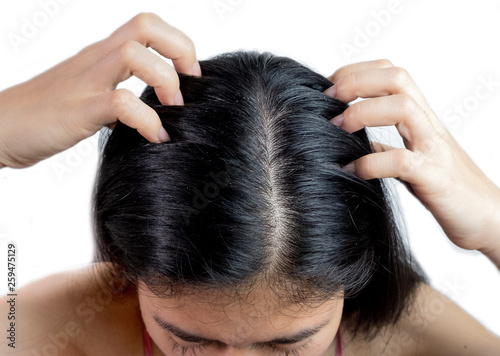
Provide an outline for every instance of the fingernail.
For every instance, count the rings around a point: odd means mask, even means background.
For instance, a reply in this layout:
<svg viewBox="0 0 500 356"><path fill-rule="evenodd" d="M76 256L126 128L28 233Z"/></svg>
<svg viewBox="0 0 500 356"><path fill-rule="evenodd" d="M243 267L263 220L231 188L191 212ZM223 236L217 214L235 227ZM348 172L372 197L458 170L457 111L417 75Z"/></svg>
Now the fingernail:
<svg viewBox="0 0 500 356"><path fill-rule="evenodd" d="M336 93L336 86L334 85L332 86L326 90L325 89L324 94L329 96L333 98L334 98L334 97Z"/></svg>
<svg viewBox="0 0 500 356"><path fill-rule="evenodd" d="M158 134L158 138L160 142L165 142L170 140L170 138L167 132L163 126L161 126L159 131Z"/></svg>
<svg viewBox="0 0 500 356"><path fill-rule="evenodd" d="M342 125L344 118L343 112L342 114L338 115L329 121L335 125L340 127Z"/></svg>
<svg viewBox="0 0 500 356"><path fill-rule="evenodd" d="M176 95L174 101L175 105L183 105L184 103L182 95L180 91L181 90L179 90Z"/></svg>
<svg viewBox="0 0 500 356"><path fill-rule="evenodd" d="M355 166L354 162L352 162L348 164L343 167L344 170L351 173L355 174Z"/></svg>
<svg viewBox="0 0 500 356"><path fill-rule="evenodd" d="M200 76L202 75L201 68L198 61L197 60L193 66L192 73L195 76Z"/></svg>

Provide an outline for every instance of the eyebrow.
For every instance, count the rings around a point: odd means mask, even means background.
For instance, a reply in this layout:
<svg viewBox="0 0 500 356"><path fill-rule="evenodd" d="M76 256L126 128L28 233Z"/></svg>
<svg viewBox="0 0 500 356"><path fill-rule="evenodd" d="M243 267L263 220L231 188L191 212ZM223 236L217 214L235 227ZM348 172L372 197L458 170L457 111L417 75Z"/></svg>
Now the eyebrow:
<svg viewBox="0 0 500 356"><path fill-rule="evenodd" d="M288 336L280 337L264 342L255 343L261 345L272 345L279 344L284 345L293 344L304 340L316 334L330 322L330 319L327 319L315 327L304 329L295 334ZM178 327L166 321L154 313L153 317L158 324L164 329L170 332L177 337L187 342L200 343L210 343L212 342L223 343L217 340L213 340L197 335L193 334Z"/></svg>

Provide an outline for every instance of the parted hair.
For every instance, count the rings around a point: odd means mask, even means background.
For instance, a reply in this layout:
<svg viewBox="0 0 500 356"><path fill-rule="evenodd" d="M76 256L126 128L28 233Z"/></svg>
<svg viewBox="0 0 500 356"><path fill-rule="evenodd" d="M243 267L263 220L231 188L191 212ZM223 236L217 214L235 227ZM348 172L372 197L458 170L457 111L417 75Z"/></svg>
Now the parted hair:
<svg viewBox="0 0 500 356"><path fill-rule="evenodd" d="M148 86L140 98L157 112L172 140L164 143L150 143L134 129L119 122L109 136L100 158L93 196L93 215L96 248L95 261L112 263L133 286L142 281L159 296L167 298L192 293L225 296L224 302L247 296L255 289L272 291L282 303L314 303L341 294L344 298L343 323L355 333L362 331L367 334L397 321L413 299L418 283L428 281L410 254L396 218L388 189L381 179L364 180L344 170L344 165L372 151L365 129L350 134L328 121L349 106L322 93L333 84L323 76L288 58L265 53L239 51L220 55L200 62L203 75L199 77L180 74L180 86L185 102L184 106L165 106L160 103L153 88Z"/></svg>

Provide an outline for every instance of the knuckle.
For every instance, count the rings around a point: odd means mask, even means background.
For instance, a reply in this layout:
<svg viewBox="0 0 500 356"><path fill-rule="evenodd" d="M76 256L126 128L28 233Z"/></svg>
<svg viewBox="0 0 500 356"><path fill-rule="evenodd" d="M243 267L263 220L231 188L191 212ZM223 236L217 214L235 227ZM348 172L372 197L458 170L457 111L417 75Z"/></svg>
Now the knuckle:
<svg viewBox="0 0 500 356"><path fill-rule="evenodd" d="M343 77L347 67L348 66L344 65L336 70L329 78L333 83L337 84L338 81Z"/></svg>
<svg viewBox="0 0 500 356"><path fill-rule="evenodd" d="M407 153L409 152L408 151L404 149L399 149L397 152L397 160L400 165L407 166L412 166L413 164L413 160L411 155Z"/></svg>
<svg viewBox="0 0 500 356"><path fill-rule="evenodd" d="M119 48L119 53L120 57L127 61L135 57L140 49L141 45L137 42L133 40L126 40Z"/></svg>
<svg viewBox="0 0 500 356"><path fill-rule="evenodd" d="M423 141L419 144L419 148L421 148L421 151L428 153L435 153L439 143L439 137L437 136L431 136L421 140ZM446 154L449 152L445 149L441 149L440 151L440 155L447 158L442 161L445 162L452 162L451 158L453 158Z"/></svg>
<svg viewBox="0 0 500 356"><path fill-rule="evenodd" d="M179 37L177 43L177 49L180 57L181 56L195 56L195 46L193 41L186 35L182 33L179 33Z"/></svg>
<svg viewBox="0 0 500 356"><path fill-rule="evenodd" d="M159 20L159 16L153 13L149 12L141 12L134 17L132 21L136 31L143 34L148 32L153 25Z"/></svg>
<svg viewBox="0 0 500 356"><path fill-rule="evenodd" d="M111 93L110 98L110 105L115 113L120 116L127 112L134 109L135 96L132 93L125 89L116 89Z"/></svg>
<svg viewBox="0 0 500 356"><path fill-rule="evenodd" d="M356 86L359 80L358 73L356 72L350 72L345 75L339 79L337 83L335 84L337 87L337 92L343 92L347 90L349 88L356 89Z"/></svg>
<svg viewBox="0 0 500 356"><path fill-rule="evenodd" d="M166 86L172 89L170 89L175 95L180 88L180 81L176 71L174 70L170 67L169 67L164 70L166 72L164 73L163 73L165 80Z"/></svg>
<svg viewBox="0 0 500 356"><path fill-rule="evenodd" d="M385 67L394 67L393 63L389 60L384 58L385 59L380 59L379 61L379 65L384 68Z"/></svg>
<svg viewBox="0 0 500 356"><path fill-rule="evenodd" d="M353 118L360 117L362 114L363 109L362 107L362 103L364 102L359 102L349 106L344 112L344 120L349 121L353 119Z"/></svg>
<svg viewBox="0 0 500 356"><path fill-rule="evenodd" d="M187 36L183 36L183 46L186 52L190 53L194 53L195 51L195 47L194 43L191 38L190 38Z"/></svg>
<svg viewBox="0 0 500 356"><path fill-rule="evenodd" d="M178 77L172 72L174 72L170 67L170 66L164 63L159 63L155 65L154 71L157 78L168 83L173 83L176 79L174 78Z"/></svg>
<svg viewBox="0 0 500 356"><path fill-rule="evenodd" d="M409 74L406 69L399 67L391 67L390 70L391 76L393 81L400 87L404 86L408 82L410 78Z"/></svg>
<svg viewBox="0 0 500 356"><path fill-rule="evenodd" d="M411 152L405 149L398 149L397 151L396 158L395 162L392 163L396 165L396 170L400 177L406 177L412 174L415 169L416 164L414 156Z"/></svg>
<svg viewBox="0 0 500 356"><path fill-rule="evenodd" d="M397 95L398 101L398 106L400 106L402 111L406 113L413 113L417 111L418 107L418 106L414 98L410 95L406 93L402 93Z"/></svg>
<svg viewBox="0 0 500 356"><path fill-rule="evenodd" d="M169 65L165 63L159 63L155 65L154 70L155 80L149 84L155 87L163 87L174 94L178 91L180 87L180 83L179 78L176 71Z"/></svg>

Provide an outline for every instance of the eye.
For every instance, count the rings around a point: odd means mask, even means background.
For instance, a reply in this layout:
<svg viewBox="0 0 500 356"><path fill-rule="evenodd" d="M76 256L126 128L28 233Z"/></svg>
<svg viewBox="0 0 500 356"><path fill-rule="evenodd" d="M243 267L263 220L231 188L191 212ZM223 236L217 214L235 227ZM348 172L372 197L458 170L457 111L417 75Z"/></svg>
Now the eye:
<svg viewBox="0 0 500 356"><path fill-rule="evenodd" d="M304 351L308 350L310 346L311 340L309 339L308 341L299 347L291 349L285 349L281 346L277 344L275 345L257 345L252 347L252 349L261 349L266 348L272 352L276 356L302 356ZM217 344L216 342L199 343L194 345L186 346L182 345L178 342L171 335L171 340L173 344L172 349L172 353L176 350L180 350L182 356L197 356L197 351L201 352L209 346L213 346ZM222 345L216 345L220 347Z"/></svg>
<svg viewBox="0 0 500 356"><path fill-rule="evenodd" d="M281 345L266 345L254 346L253 349L260 349L265 348L270 349L273 353L274 355L279 356L299 356L303 355L303 352L309 349L311 341L310 338L308 341L299 347L298 347L291 349L284 349L285 346Z"/></svg>
<svg viewBox="0 0 500 356"><path fill-rule="evenodd" d="M198 356L197 352L203 351L206 347L217 344L217 342L208 342L202 343L192 342L188 342L181 339L169 332L168 331L168 335L172 343L172 352L175 352L176 350L180 350L182 356ZM190 345L182 345L186 343Z"/></svg>
<svg viewBox="0 0 500 356"><path fill-rule="evenodd" d="M172 338L172 344L173 342L172 351L173 352L176 350L181 350L181 354L184 356L195 356L197 355L197 351L202 351L208 346L212 344L213 343L203 343L195 345L189 346L184 346L177 342Z"/></svg>

